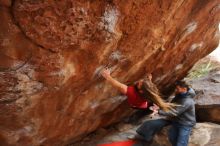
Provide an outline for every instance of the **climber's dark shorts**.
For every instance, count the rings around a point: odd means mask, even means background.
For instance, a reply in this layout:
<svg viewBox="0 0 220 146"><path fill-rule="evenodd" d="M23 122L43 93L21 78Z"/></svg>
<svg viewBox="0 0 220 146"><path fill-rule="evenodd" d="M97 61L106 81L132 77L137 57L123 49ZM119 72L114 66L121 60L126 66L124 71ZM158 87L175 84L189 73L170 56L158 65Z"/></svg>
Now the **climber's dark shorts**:
<svg viewBox="0 0 220 146"><path fill-rule="evenodd" d="M171 124L171 122L167 120L163 119L157 119L155 120L150 120L145 122L141 125L142 126L138 128L136 132L140 135L147 141L151 141L156 133L160 131L162 128Z"/></svg>

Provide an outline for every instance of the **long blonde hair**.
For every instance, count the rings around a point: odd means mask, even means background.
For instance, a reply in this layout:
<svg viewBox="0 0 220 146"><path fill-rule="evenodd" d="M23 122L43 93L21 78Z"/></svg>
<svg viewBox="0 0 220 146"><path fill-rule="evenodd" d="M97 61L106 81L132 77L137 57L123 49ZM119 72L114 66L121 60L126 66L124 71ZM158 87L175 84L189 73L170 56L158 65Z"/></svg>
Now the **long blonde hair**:
<svg viewBox="0 0 220 146"><path fill-rule="evenodd" d="M142 96L147 99L148 99L161 108L162 110L167 111L172 111L173 109L173 107L177 106L173 103L165 102L162 98L160 93L158 89L154 83L152 83L152 81L148 79L144 79L142 82L141 91L142 89L143 93Z"/></svg>

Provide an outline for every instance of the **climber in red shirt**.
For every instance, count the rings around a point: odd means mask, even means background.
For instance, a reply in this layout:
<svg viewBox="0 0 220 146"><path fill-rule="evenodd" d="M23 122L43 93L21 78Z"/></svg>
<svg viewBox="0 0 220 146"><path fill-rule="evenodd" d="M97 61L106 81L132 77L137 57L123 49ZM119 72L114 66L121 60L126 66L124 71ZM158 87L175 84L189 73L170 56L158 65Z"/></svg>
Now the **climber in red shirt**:
<svg viewBox="0 0 220 146"><path fill-rule="evenodd" d="M135 83L136 84L132 86L128 86L122 83L121 83L115 79L110 75L110 71L108 69L104 69L101 73L104 78L112 85L116 88L122 93L125 94L128 98L127 100L130 106L134 108L141 109L145 109L149 107L149 102L151 102L155 104L165 111L167 111L172 108L170 104L163 101L156 86L152 83L151 78L152 80L152 75L148 75L146 79L139 80L139 81Z"/></svg>

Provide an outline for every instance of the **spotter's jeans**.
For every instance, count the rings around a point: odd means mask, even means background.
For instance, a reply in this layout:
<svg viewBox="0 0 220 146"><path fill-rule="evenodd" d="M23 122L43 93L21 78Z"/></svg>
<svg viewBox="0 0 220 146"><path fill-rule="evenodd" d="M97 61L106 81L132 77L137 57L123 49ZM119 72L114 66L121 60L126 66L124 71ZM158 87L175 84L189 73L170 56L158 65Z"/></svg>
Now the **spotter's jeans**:
<svg viewBox="0 0 220 146"><path fill-rule="evenodd" d="M172 123L172 125L170 129L169 130L169 134L168 132L169 139L172 145L173 146L187 146L188 144L189 137L191 133L193 126L188 126L177 123Z"/></svg>

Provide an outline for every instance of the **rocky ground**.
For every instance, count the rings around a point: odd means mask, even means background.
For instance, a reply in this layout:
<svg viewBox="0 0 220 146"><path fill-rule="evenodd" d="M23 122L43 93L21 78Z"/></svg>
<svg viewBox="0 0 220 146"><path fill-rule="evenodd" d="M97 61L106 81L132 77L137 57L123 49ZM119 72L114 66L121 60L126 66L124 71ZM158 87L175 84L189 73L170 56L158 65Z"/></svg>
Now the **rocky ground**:
<svg viewBox="0 0 220 146"><path fill-rule="evenodd" d="M196 98L195 99L197 104L196 107L197 115L197 119L200 121L206 121L211 122L220 123L220 63L218 60L214 59L210 56L208 56L200 61L198 64L196 64L192 71L186 79L187 82L192 85L192 87L196 90L197 94Z"/></svg>
<svg viewBox="0 0 220 146"><path fill-rule="evenodd" d="M136 129L140 126L126 123L122 122L114 126L107 128L103 128L89 135L79 142L67 146L95 146L99 144L109 143L113 142L130 140L128 139L132 138L136 133ZM189 146L219 146L220 144L220 140L218 135L220 134L220 125L212 123L197 123L193 130L193 131L190 138ZM162 131L155 136L153 142L150 146L168 146L170 145L166 134L169 127L165 127ZM141 123L148 120L152 120L151 118L147 117L146 117L141 120ZM155 117L158 118L160 117Z"/></svg>
<svg viewBox="0 0 220 146"><path fill-rule="evenodd" d="M193 68L189 74L185 79L196 91L197 95L195 98L196 104L197 120L201 123L197 123L194 129L190 138L190 142L189 146L220 146L220 140L218 135L220 134L220 125L218 125L220 122L220 62L215 58L211 56L208 56L198 62ZM132 123L128 123L125 118L125 120L113 126L105 128L100 129L93 133L89 135L79 142L69 145L72 146L94 146L98 144L109 143L117 141L122 141L127 140L135 135L135 131L143 122L148 120L152 120L148 115L138 121L136 124ZM166 146L170 145L167 139L166 133L168 128L164 128L162 131L155 136L153 144L150 146ZM160 117L154 117L155 119Z"/></svg>

